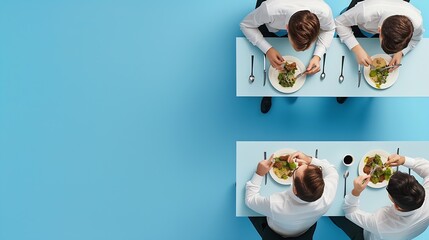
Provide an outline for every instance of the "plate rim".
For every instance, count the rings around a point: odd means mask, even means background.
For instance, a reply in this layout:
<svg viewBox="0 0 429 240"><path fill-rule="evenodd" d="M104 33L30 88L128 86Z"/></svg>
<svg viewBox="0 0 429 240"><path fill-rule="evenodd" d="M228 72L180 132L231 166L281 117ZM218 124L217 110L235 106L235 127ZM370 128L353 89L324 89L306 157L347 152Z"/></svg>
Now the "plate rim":
<svg viewBox="0 0 429 240"><path fill-rule="evenodd" d="M399 69L400 68L396 69L390 73L389 74L388 78L392 80L390 80L388 81L388 85L387 83L380 86L380 88L377 88L375 84L369 76L370 67L369 66L365 66L363 71L364 77L367 83L372 87L377 90L383 90L389 88L394 85L397 80L399 77ZM386 60L387 63L391 61L392 57L390 55L382 53L380 53L372 56L371 55L371 59L379 57L381 57Z"/></svg>
<svg viewBox="0 0 429 240"><path fill-rule="evenodd" d="M291 177L285 180L278 178L275 174L273 170L273 167L270 168L269 173L272 179L278 183L282 185L291 185L292 183ZM297 152L297 150L290 148L284 148L278 150L273 153L273 157L274 157L287 154L291 154Z"/></svg>
<svg viewBox="0 0 429 240"><path fill-rule="evenodd" d="M370 151L369 151L363 155L359 163L358 170L358 176L361 176L366 173L363 172L364 161L368 155L379 154L381 157L382 162L385 163L390 154L390 153L382 149L374 149ZM385 180L381 183L379 183L375 184L371 182L368 183L368 186L372 188L382 188L387 186L388 182L388 181ZM391 168L392 170L393 172L393 168Z"/></svg>
<svg viewBox="0 0 429 240"><path fill-rule="evenodd" d="M296 92L302 88L306 80L306 75L303 76L299 78L300 80L296 82L292 88L285 88L278 84L278 79L272 79L271 76L272 72L274 71L278 72L278 70L274 68L270 65L268 73L268 77L271 85L278 91L283 93L290 94ZM284 55L286 56L282 56L285 61L292 61L297 63L298 71L295 72L295 76L302 72L305 67L305 66L302 61L298 58L294 56L288 55Z"/></svg>

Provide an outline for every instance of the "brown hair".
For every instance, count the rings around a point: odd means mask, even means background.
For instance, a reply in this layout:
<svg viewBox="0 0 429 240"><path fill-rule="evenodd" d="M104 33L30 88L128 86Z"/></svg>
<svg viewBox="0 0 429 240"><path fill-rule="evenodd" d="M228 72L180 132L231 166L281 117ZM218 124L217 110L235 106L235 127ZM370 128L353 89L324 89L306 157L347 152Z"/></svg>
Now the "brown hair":
<svg viewBox="0 0 429 240"><path fill-rule="evenodd" d="M402 50L407 47L413 35L414 28L412 22L408 17L401 15L394 15L385 19L381 27L381 35L382 37L381 46L385 53L389 54L393 54L398 52Z"/></svg>
<svg viewBox="0 0 429 240"><path fill-rule="evenodd" d="M294 185L296 192L296 196L304 201L309 202L313 202L317 200L322 196L324 189L325 184L323 178L322 169L318 166L312 165L308 165L306 169L305 169L303 173L302 178L295 177L294 181Z"/></svg>
<svg viewBox="0 0 429 240"><path fill-rule="evenodd" d="M297 48L297 50L302 51L308 49L311 45L316 39L319 33L320 29L320 23L318 17L313 13L307 10L303 10L297 12L292 15L289 21L288 28L288 34Z"/></svg>
<svg viewBox="0 0 429 240"><path fill-rule="evenodd" d="M411 175L404 173L398 171L393 174L390 179L387 188L386 188L392 199L396 205L400 207L404 211L411 211L419 208L423 205L425 198L425 190L421 184Z"/></svg>

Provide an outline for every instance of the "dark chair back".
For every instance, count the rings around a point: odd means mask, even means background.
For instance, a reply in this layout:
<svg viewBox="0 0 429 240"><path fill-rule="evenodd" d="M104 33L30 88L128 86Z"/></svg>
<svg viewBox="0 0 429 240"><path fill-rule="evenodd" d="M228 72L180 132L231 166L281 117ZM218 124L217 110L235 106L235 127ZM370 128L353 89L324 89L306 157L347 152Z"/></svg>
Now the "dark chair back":
<svg viewBox="0 0 429 240"><path fill-rule="evenodd" d="M297 237L289 237L285 238L273 231L269 226L265 227L265 228L262 233L262 240L312 240L317 224L317 222L309 228L305 233Z"/></svg>

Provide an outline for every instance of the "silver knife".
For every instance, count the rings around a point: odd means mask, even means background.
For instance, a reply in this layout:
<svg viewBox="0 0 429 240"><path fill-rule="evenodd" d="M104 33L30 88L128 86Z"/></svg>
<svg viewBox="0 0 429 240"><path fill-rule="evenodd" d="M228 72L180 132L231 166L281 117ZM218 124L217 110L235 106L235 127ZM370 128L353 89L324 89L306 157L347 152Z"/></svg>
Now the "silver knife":
<svg viewBox="0 0 429 240"><path fill-rule="evenodd" d="M267 175L269 174L265 174L265 185L267 185ZM266 160L266 152L264 152L264 160Z"/></svg>
<svg viewBox="0 0 429 240"><path fill-rule="evenodd" d="M397 153L396 151L397 155L399 155L399 146L397 149ZM396 169L396 171L399 171L399 166L397 166Z"/></svg>
<svg viewBox="0 0 429 240"><path fill-rule="evenodd" d="M361 79L361 67L358 63L358 89L360 87Z"/></svg>
<svg viewBox="0 0 429 240"><path fill-rule="evenodd" d="M265 87L267 74L266 69L266 56L264 53L264 59L263 63L264 67L263 69L264 73L264 78L263 87L264 85Z"/></svg>
<svg viewBox="0 0 429 240"><path fill-rule="evenodd" d="M379 69L379 71L381 71L392 68L402 66L402 64L394 64L396 65L388 66L384 67Z"/></svg>

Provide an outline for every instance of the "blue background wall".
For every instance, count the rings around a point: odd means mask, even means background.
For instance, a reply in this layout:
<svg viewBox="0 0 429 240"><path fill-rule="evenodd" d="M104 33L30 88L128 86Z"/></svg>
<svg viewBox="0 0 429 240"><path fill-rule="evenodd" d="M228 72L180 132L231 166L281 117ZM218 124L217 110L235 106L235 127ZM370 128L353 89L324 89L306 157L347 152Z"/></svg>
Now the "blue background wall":
<svg viewBox="0 0 429 240"><path fill-rule="evenodd" d="M333 98L274 98L272 111L265 116L259 112L259 98L239 98L235 96L235 37L242 36L237 24L255 5L255 1L183 1L161 0L150 3L134 0L21 1L1 0L0 8L0 239L260 239L247 219L235 217L235 140L429 140L429 98L350 99L343 105L338 105ZM325 218L321 218L314 239L345 239L345 235ZM414 4L421 9L427 24L429 7L427 1L415 0ZM336 16L349 2L329 0ZM418 239L428 239L428 231Z"/></svg>

